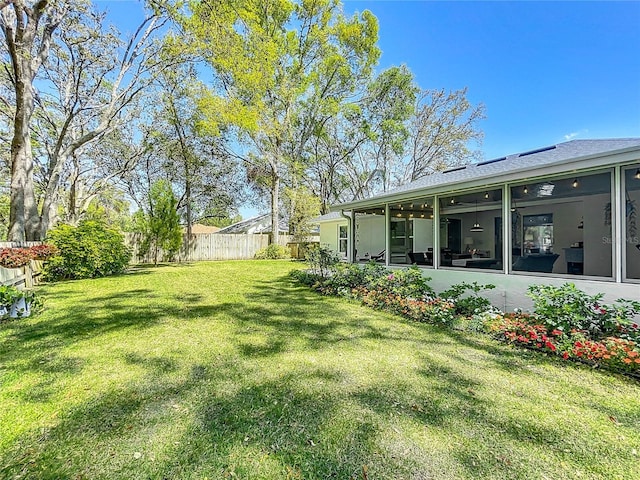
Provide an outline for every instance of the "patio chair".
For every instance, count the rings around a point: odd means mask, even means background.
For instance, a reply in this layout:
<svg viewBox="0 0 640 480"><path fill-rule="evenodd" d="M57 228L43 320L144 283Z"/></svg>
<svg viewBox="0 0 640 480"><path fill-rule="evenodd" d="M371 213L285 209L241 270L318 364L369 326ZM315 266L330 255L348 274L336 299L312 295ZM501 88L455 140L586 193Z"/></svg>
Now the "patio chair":
<svg viewBox="0 0 640 480"><path fill-rule="evenodd" d="M370 256L370 259L376 261L384 261L385 254L385 250L382 250L379 254Z"/></svg>

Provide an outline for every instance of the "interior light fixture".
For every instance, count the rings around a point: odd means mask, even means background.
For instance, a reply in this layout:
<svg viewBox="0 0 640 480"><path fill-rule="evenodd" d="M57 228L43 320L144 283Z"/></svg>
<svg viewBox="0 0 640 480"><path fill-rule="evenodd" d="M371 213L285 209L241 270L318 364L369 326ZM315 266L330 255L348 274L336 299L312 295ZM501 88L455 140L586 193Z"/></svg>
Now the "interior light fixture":
<svg viewBox="0 0 640 480"><path fill-rule="evenodd" d="M523 189L523 193L526 194L528 194L528 187L526 184Z"/></svg>
<svg viewBox="0 0 640 480"><path fill-rule="evenodd" d="M640 180L640 168L636 170L634 177L635 179Z"/></svg>
<svg viewBox="0 0 640 480"><path fill-rule="evenodd" d="M455 199L453 197L450 201L451 204L454 204L455 203Z"/></svg>
<svg viewBox="0 0 640 480"><path fill-rule="evenodd" d="M482 232L484 231L483 227L481 227L478 221L477 214L478 216L477 203L477 199L476 201L475 220L475 222L473 226L470 230L470 232Z"/></svg>
<svg viewBox="0 0 640 480"><path fill-rule="evenodd" d="M485 192L484 198L487 199L489 198L489 192Z"/></svg>
<svg viewBox="0 0 640 480"><path fill-rule="evenodd" d="M572 184L573 189L574 188L577 188L579 184L578 180L579 179L575 178Z"/></svg>

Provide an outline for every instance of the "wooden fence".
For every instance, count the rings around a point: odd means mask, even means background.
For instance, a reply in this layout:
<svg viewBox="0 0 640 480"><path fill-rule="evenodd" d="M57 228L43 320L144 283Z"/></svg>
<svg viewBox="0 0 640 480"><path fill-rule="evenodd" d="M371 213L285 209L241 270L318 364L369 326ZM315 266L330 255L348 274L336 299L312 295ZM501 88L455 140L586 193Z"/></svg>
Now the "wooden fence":
<svg viewBox="0 0 640 480"><path fill-rule="evenodd" d="M192 234L190 239L185 233L183 240L183 246L173 260L179 262L214 260L252 259L257 251L267 246L269 241L269 234L225 234L211 233L209 234ZM152 254L140 257L139 253L142 240L141 234L127 233L125 237L125 243L132 249L132 263L152 263L154 259ZM284 244L290 240L290 236L282 236L280 244ZM162 251L159 255L159 262L163 258Z"/></svg>
<svg viewBox="0 0 640 480"><path fill-rule="evenodd" d="M183 241L183 246L176 256L172 261L181 262L219 260L253 259L257 251L269 245L269 234L213 234L192 234L190 240L185 233ZM14 285L28 288L39 283L43 262L31 260L30 265L20 268L11 269L0 267L0 285ZM131 264L146 263L153 263L153 257L150 253L140 258L139 252L142 239L141 234L125 233L125 243L132 251ZM309 243L318 243L311 237L307 242L292 242L292 236L281 235L280 244L289 246L293 258L303 258L305 249ZM0 242L0 248L6 248L29 247L43 242ZM163 255L160 251L159 261L163 261Z"/></svg>
<svg viewBox="0 0 640 480"><path fill-rule="evenodd" d="M39 283L43 262L36 260L31 260L29 265L19 268L8 268L0 267L0 285L10 285L20 288L24 287L29 288ZM42 244L44 242L0 242L0 248L18 248L29 247Z"/></svg>

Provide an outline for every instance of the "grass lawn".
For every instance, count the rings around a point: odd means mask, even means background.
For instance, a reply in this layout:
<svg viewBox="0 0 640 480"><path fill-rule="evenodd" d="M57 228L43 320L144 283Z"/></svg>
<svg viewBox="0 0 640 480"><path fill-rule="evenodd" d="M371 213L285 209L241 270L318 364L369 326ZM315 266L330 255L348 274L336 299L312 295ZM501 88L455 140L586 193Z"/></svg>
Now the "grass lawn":
<svg viewBox="0 0 640 480"><path fill-rule="evenodd" d="M47 308L39 317L0 324L0 478L51 479L464 479L640 479L640 383L499 344L487 338L447 331L373 311L354 302L321 296L291 282L286 275L295 264L281 261L211 262L140 270L114 278L59 283L40 288Z"/></svg>

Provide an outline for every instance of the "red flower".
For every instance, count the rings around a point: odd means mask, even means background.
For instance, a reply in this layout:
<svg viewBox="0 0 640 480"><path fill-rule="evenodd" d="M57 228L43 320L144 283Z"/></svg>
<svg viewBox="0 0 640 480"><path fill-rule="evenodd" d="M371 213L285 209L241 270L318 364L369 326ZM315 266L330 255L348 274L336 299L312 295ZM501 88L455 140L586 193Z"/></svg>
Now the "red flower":
<svg viewBox="0 0 640 480"><path fill-rule="evenodd" d="M567 360L569 357L569 353L565 351L562 355L563 359Z"/></svg>

